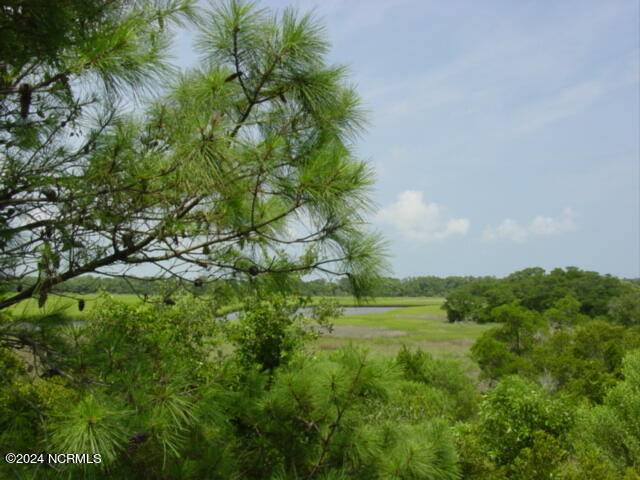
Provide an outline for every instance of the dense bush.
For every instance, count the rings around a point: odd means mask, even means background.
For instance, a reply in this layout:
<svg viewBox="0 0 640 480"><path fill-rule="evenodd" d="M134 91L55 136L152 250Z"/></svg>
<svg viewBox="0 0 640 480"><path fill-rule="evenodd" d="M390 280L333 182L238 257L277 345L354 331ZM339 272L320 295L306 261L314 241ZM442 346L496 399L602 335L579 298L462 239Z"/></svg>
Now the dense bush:
<svg viewBox="0 0 640 480"><path fill-rule="evenodd" d="M516 272L502 279L486 278L463 285L449 293L444 306L450 321L465 321L490 322L495 320L492 315L493 308L516 301L526 309L542 313L553 307L563 298L574 299L580 303L580 313L592 317L607 314L611 309L612 302L617 306L613 307L622 322L632 322L637 316L637 300L640 290L633 284L608 275L601 275L595 272L583 271L574 267L563 269L557 268L548 273L539 268L531 268ZM623 302L615 299L624 298Z"/></svg>
<svg viewBox="0 0 640 480"><path fill-rule="evenodd" d="M473 416L477 409L478 395L476 388L457 362L436 359L422 350L411 351L405 347L397 355L396 361L403 373L403 377L410 382L411 386L403 387L403 397L412 401L417 400L409 392L417 392L424 399L423 408L429 408L428 403L442 405L439 415L455 420L464 420ZM400 404L404 403L402 399L397 399ZM440 401L435 399L440 397Z"/></svg>
<svg viewBox="0 0 640 480"><path fill-rule="evenodd" d="M538 479L542 478L581 479L638 479L640 474L639 446L640 410L637 372L639 364L640 330L634 322L637 299L632 286L621 284L617 288L611 280L570 270L564 274L551 272L557 277L565 276L578 282L551 301L553 290L537 290L546 281L545 276L535 271L526 271L514 276L517 300L487 309L487 295L469 296L467 305L477 305L484 300L484 307L469 310L476 320L497 322L497 326L484 333L472 347L472 355L480 367L482 376L491 388L482 402L478 417L456 428L456 439L464 477L475 479ZM604 302L594 300L591 295L608 297L614 290L622 293L609 299L607 310ZM587 285L585 278L600 285ZM587 308L578 298L587 299Z"/></svg>
<svg viewBox="0 0 640 480"><path fill-rule="evenodd" d="M571 406L551 397L538 386L519 377L506 377L487 396L481 408L479 422L479 433L492 460L499 466L510 466L518 459L524 449L534 450L537 444L543 445L545 437L560 438L567 434L573 423Z"/></svg>
<svg viewBox="0 0 640 480"><path fill-rule="evenodd" d="M27 452L47 451L101 453L101 466L73 466L40 468L40 478L182 478L189 479L212 478L389 478L458 479L458 462L450 425L454 421L473 417L476 393L471 381L453 364L436 360L418 352L403 351L396 360L371 359L366 352L350 348L318 357L304 351L311 327L296 310L299 305L280 297L248 298L237 320L217 318L218 305L187 295L176 298L176 305L127 305L104 297L85 326L60 326L48 333L58 337L60 363L54 373L43 361L32 363L28 372L12 351L3 348L0 393L0 444ZM1 465L4 476L28 474L30 466ZM324 320L331 306L319 308L315 320Z"/></svg>
<svg viewBox="0 0 640 480"><path fill-rule="evenodd" d="M640 329L628 328L602 319L586 320L577 312L574 317L564 317L563 321L575 326L567 328L552 324L550 318L558 319L558 308L552 308L542 315L513 305L496 308L494 315L503 322L499 326L484 333L472 347L472 356L478 362L484 379L496 380L511 374L520 374L538 382L550 391L560 391L595 402L601 402L607 391L621 376L622 360L626 352L640 347Z"/></svg>
<svg viewBox="0 0 640 480"><path fill-rule="evenodd" d="M574 422L573 406L563 400L554 398L535 384L517 376L510 376L501 381L486 397L482 403L478 419L457 429L457 442L461 457L464 478L479 479L530 479L555 478L554 474L568 456L566 439Z"/></svg>
<svg viewBox="0 0 640 480"><path fill-rule="evenodd" d="M315 337L321 329L329 327L328 320L338 315L339 310L333 303L324 301L310 308L306 299L293 300L281 295L269 295L268 297L250 298L243 309L239 311L238 321L231 323L227 329L227 336L236 349L236 355L247 365L257 365L262 370L271 370L286 362L306 341ZM316 324L316 328L310 327L309 320Z"/></svg>
<svg viewBox="0 0 640 480"><path fill-rule="evenodd" d="M236 318L219 317L220 306L207 298L176 294L174 305L156 304L127 305L104 296L84 326L57 317L31 318L32 324L4 318L3 328L40 342L45 334L55 350L26 355L4 346L0 352L0 446L26 452L53 451L100 452L102 465L38 467L38 478L203 478L292 479L296 478L413 479L634 479L640 462L640 379L639 330L604 320L585 320L576 301L566 296L542 314L513 303L499 307L493 313L502 323L482 336L472 349L484 376L496 384L482 393L457 362L437 359L422 351L403 348L395 358L374 358L354 347L317 355L308 345L319 325L327 329L326 318L336 313L330 304L302 314L300 301L263 293L246 298ZM8 477L33 474L31 466L1 464L1 474Z"/></svg>
<svg viewBox="0 0 640 480"><path fill-rule="evenodd" d="M577 448L586 450L603 464L612 466L617 474L622 476L627 469L640 468L640 351L634 351L624 358L622 370L625 379L608 391L603 404L592 409L583 410L580 415L574 438Z"/></svg>

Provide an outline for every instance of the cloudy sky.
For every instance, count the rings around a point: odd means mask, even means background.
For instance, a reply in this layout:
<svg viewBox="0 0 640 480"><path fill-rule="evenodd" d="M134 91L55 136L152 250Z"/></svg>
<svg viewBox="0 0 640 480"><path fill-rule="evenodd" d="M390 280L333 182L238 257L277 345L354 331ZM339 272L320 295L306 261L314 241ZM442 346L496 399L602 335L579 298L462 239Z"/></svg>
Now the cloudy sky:
<svg viewBox="0 0 640 480"><path fill-rule="evenodd" d="M497 0L268 0L261 5L279 9L292 4L303 10L313 9L324 22L333 45L330 61L350 65L352 76L370 112L370 128L359 144L359 153L376 168L378 179L374 197L379 208L371 223L390 240L394 275L503 275L528 266L552 267L569 265L629 277L640 277L640 3L636 0L519 1ZM174 49L178 63L185 67L195 63L188 32L180 32Z"/></svg>

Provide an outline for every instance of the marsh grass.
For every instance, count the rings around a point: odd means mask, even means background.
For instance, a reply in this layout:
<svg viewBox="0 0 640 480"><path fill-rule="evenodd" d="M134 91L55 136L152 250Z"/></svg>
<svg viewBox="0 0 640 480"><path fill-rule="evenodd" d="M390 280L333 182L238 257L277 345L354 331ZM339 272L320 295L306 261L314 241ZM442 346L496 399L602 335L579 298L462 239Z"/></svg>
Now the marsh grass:
<svg viewBox="0 0 640 480"><path fill-rule="evenodd" d="M411 348L419 347L439 358L459 359L469 371L475 372L478 368L469 356L471 346L480 335L488 329L493 328L492 324L479 324L466 322L449 323L441 307L443 299L432 298L428 299L422 298L423 305L402 307L387 312L364 315L353 315L341 317L333 322L335 326L346 327L356 327L363 334L359 337L352 332L347 336L341 336L340 331L320 337L313 346L318 352L334 350L351 344L368 348L372 353L383 356L395 355L405 345ZM394 335L369 335L367 331L380 332L383 328L394 332ZM409 298L409 303L421 300ZM388 299L380 299L384 302ZM397 334L403 331L403 335Z"/></svg>
<svg viewBox="0 0 640 480"><path fill-rule="evenodd" d="M364 315L348 315L332 321L335 326L344 327L331 334L323 335L310 347L319 352L332 351L351 344L368 348L372 353L383 356L393 356L405 345L414 348L419 347L439 358L448 358L461 360L471 371L477 368L469 357L470 348L478 337L493 325L463 322L452 324L447 321L445 312L441 308L444 299L436 297L377 297L359 305L352 297L332 297L340 306L397 306L398 308L382 313L371 313ZM44 308L38 308L36 299L27 300L9 309L14 318L52 317L63 316L79 320L87 319L97 303L100 294L88 294L84 295L51 296ZM112 296L118 301L131 304L143 301L139 296L132 294L116 294ZM83 311L79 311L78 302L81 298L86 302Z"/></svg>
<svg viewBox="0 0 640 480"><path fill-rule="evenodd" d="M95 306L101 294L97 293L93 294L65 294L60 296L56 295L50 295L43 308L38 307L37 299L33 298L25 300L13 306L8 309L12 316L18 318L24 318L60 315L71 317L78 320L87 318ZM120 302L132 305L142 301L140 297L134 294L113 294L114 299ZM82 311L79 310L78 304L80 300L84 300L85 304Z"/></svg>

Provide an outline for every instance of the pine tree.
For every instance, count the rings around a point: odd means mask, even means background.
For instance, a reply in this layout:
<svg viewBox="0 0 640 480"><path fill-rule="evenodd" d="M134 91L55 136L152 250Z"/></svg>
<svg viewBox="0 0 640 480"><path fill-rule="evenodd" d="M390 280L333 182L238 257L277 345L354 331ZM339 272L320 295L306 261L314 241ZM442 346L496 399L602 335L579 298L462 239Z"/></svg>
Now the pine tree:
<svg viewBox="0 0 640 480"><path fill-rule="evenodd" d="M381 271L381 240L367 233L363 216L370 204L371 168L353 155L352 145L365 124L359 97L349 83L346 68L326 63L328 47L324 30L313 17L288 8L276 16L251 4L235 0L197 16L192 0L160 0L153 2L38 2L1 7L8 45L25 43L15 50L3 49L0 95L0 258L4 281L37 276L27 287L0 300L1 309L36 295L44 305L54 286L88 272L120 271L125 277L129 267L155 263L159 277L166 275L166 262L174 261L170 276L190 281L197 271L203 283L237 273L252 278L269 277L282 283L288 275L315 271L346 276L357 294L365 290ZM199 27L198 50L203 60L199 67L178 75L165 59L173 25L194 20ZM53 39L50 46L39 36L29 43L26 26L49 17L65 21L43 21L44 37ZM135 98L135 113L128 108Z"/></svg>

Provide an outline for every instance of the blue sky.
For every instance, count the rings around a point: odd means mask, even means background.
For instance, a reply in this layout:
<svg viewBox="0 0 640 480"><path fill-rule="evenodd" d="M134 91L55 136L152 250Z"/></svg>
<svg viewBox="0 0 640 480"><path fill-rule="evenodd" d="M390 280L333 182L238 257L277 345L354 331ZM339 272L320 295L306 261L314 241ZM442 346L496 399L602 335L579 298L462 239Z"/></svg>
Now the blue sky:
<svg viewBox="0 0 640 480"><path fill-rule="evenodd" d="M547 268L571 265L627 277L640 277L640 1L580 1L344 0L261 1L262 6L280 8L291 4L314 12L324 21L333 47L329 61L347 64L370 113L370 124L357 149L376 168L378 180L374 195L379 208L371 223L390 241L394 275L503 275L532 265ZM195 63L188 32L179 33L174 49L178 63L185 67Z"/></svg>

